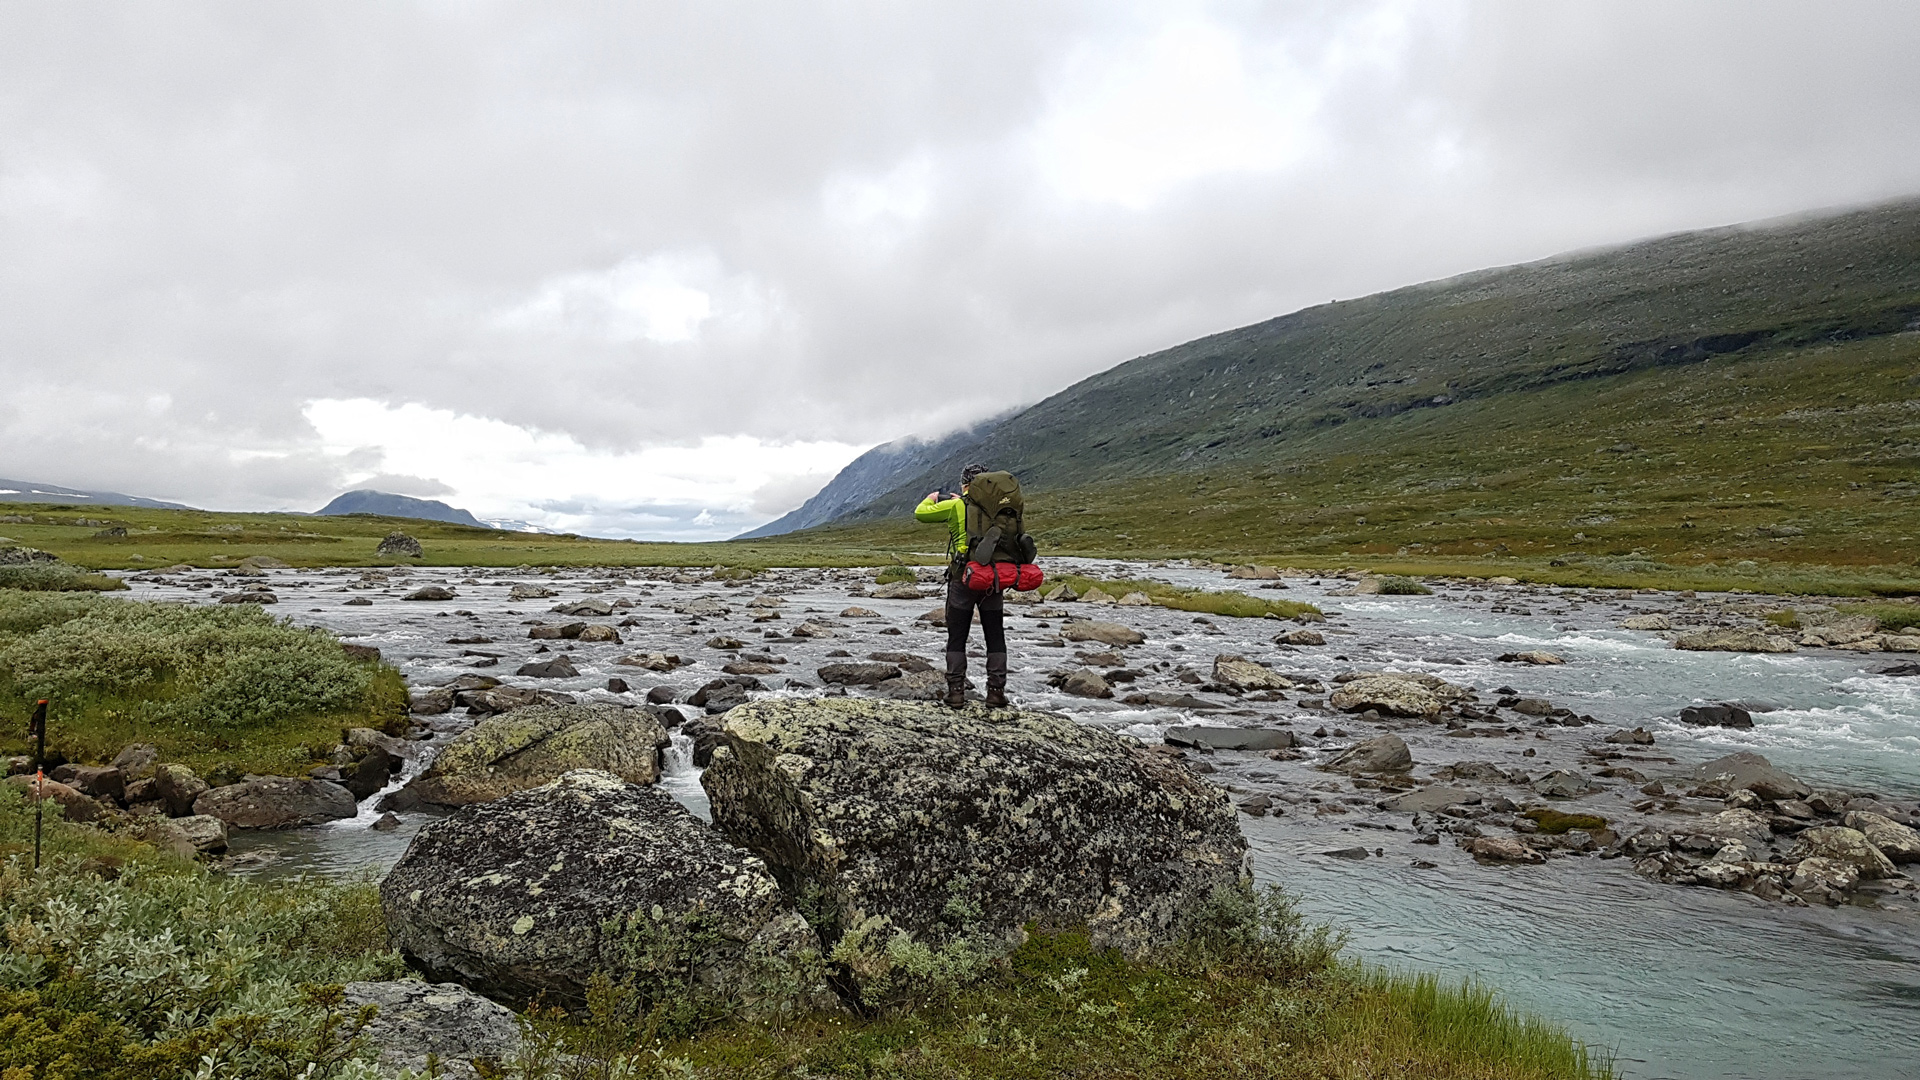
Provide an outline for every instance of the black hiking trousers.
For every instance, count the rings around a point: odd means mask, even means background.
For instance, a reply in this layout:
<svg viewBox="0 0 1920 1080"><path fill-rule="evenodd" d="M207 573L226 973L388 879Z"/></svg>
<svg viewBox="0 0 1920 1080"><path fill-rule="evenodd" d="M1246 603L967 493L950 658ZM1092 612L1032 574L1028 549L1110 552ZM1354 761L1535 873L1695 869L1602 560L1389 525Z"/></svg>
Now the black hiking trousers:
<svg viewBox="0 0 1920 1080"><path fill-rule="evenodd" d="M947 636L946 652L964 654L976 607L979 612L988 654L1003 654L1007 652L1004 622L1004 595L1000 590L978 591L969 588L956 575L949 578L945 609Z"/></svg>

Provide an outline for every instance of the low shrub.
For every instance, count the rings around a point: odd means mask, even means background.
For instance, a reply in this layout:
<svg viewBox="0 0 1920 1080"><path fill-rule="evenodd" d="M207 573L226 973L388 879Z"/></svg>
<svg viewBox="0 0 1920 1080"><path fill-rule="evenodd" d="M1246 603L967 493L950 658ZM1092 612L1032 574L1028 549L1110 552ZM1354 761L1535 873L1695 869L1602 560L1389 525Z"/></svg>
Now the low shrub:
<svg viewBox="0 0 1920 1080"><path fill-rule="evenodd" d="M202 768L224 759L249 772L299 767L309 755L292 749L312 741L331 745L342 726L379 726L401 710L406 690L396 671L348 659L333 634L279 622L254 605L194 606L127 601L113 598L0 590L0 716L41 697L54 700L56 744L73 760L109 756L128 740L154 742L169 758Z"/></svg>
<svg viewBox="0 0 1920 1080"><path fill-rule="evenodd" d="M0 565L0 589L47 592L98 592L128 589L125 583L108 575L89 572L64 563L31 563L22 565Z"/></svg>
<svg viewBox="0 0 1920 1080"><path fill-rule="evenodd" d="M1379 593L1386 595L1429 595L1432 591L1429 587L1410 577L1396 575L1383 578L1380 582Z"/></svg>
<svg viewBox="0 0 1920 1080"><path fill-rule="evenodd" d="M918 579L914 569L903 564L896 563L881 568L875 576L875 583L882 585L903 582L911 583Z"/></svg>
<svg viewBox="0 0 1920 1080"><path fill-rule="evenodd" d="M0 844L13 853L0 860L0 918L7 930L0 957L0 1076L58 1080L177 1080L181 1077L356 1080L374 1075L360 1030L371 1014L344 1007L340 983L401 975L399 957L387 950L376 890L370 884L264 883L221 877L90 827L47 821L48 860L37 873L19 849L31 829L32 815L15 791L0 788Z"/></svg>

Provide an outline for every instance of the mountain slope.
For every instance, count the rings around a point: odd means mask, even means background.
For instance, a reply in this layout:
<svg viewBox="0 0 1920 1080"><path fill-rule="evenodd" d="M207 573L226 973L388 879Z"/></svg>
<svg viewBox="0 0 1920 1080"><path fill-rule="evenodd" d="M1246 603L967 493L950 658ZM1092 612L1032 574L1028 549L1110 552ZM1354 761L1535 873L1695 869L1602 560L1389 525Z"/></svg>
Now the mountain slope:
<svg viewBox="0 0 1920 1080"><path fill-rule="evenodd" d="M183 505L112 492L72 489L57 485L0 479L0 502L28 502L32 503L112 506L129 506L162 509L192 509Z"/></svg>
<svg viewBox="0 0 1920 1080"><path fill-rule="evenodd" d="M975 445L1004 418L994 418L939 438L928 440L910 437L876 446L849 463L823 488L800 507L776 520L737 536L736 540L770 537L824 524L867 506L896 487L905 477L925 474L934 463L958 454L966 447ZM936 486L957 487L957 475Z"/></svg>
<svg viewBox="0 0 1920 1080"><path fill-rule="evenodd" d="M469 512L436 500L429 500L369 490L356 490L344 493L314 513L321 515L369 514L439 521L482 528L487 527Z"/></svg>
<svg viewBox="0 0 1920 1080"><path fill-rule="evenodd" d="M950 450L845 519L870 520L893 514L971 457L1017 471L1035 489L1073 488L1133 478L1258 465L1313 449L1366 440L1365 432L1403 414L1509 399L1568 385L1596 387L1642 372L1673 369L1702 374L1711 366L1908 333L1920 327L1920 199L1821 218L1692 233L1474 274L1305 310L1129 361L1068 388Z"/></svg>

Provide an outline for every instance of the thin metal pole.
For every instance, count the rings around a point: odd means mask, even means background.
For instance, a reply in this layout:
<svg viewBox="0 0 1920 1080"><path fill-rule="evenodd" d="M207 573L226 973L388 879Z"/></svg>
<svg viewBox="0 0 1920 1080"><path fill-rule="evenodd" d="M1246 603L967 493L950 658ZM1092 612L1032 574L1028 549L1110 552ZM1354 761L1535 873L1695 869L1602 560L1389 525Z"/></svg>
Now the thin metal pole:
<svg viewBox="0 0 1920 1080"><path fill-rule="evenodd" d="M35 747L33 765L36 773L35 794L34 871L40 870L42 859L42 839L44 812L44 769L48 699L39 699L32 718L29 734L35 738Z"/></svg>

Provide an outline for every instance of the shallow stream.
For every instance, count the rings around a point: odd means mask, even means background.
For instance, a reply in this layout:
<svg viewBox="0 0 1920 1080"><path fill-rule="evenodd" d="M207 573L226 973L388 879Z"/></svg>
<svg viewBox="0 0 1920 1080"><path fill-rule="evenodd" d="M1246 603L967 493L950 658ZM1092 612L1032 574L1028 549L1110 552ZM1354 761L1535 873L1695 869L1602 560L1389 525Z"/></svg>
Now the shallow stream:
<svg viewBox="0 0 1920 1080"><path fill-rule="evenodd" d="M1743 894L1648 883L1623 861L1573 857L1530 867L1481 866L1456 849L1410 846L1414 834L1365 808L1345 817L1242 817L1260 878L1287 885L1313 914L1346 928L1356 955L1387 964L1482 980L1617 1055L1621 1075L1637 1078L1888 1078L1920 1075L1920 915L1908 907L1791 908ZM1433 596L1342 596L1343 580L1290 580L1284 593L1202 570L1062 562L1059 567L1312 601L1331 613L1324 648L1278 649L1268 641L1283 624L1135 607L1099 613L1147 631L1149 643L1127 651L1127 666L1149 670L1138 687L1184 689L1155 663L1187 664L1203 674L1215 653L1238 653L1321 682L1354 667L1428 671L1489 693L1502 685L1614 724L1651 729L1667 776L1735 749L1754 749L1809 782L1909 799L1920 793L1920 679L1874 674L1910 657L1825 651L1759 655L1677 652L1656 634L1618 629L1626 613L1672 613L1678 620L1721 618L1717 600L1503 587L1447 587ZM417 685L440 684L497 652L486 673L505 679L534 649L521 624L549 617L554 600L510 602L513 582L543 581L570 601L587 595L633 603L602 623L632 617L624 646L577 646L578 680L538 680L540 686L601 698L611 675L641 690L664 681L688 690L715 676L726 656L701 647L708 635L727 632L791 661L793 678L807 681L828 651L906 651L937 660L939 635L913 620L936 602L850 598L854 574L792 570L744 589L579 571L557 577L507 572L417 572L392 582L363 582L358 571L272 571L278 613L375 645ZM1279 702L1248 713L1193 714L1062 696L1042 681L1048 669L1076 665L1072 651L1040 646L1057 633L1058 609L1010 607L1016 698L1155 742L1167 726L1192 722L1288 725L1301 733L1354 720ZM358 818L311 829L236 838L236 851L275 849L256 873L380 873L431 815L404 814L398 831L374 832L371 799ZM1422 767L1463 759L1572 760L1609 727L1516 738L1449 739L1441 730L1402 731ZM1281 790L1325 779L1306 765L1221 753L1215 779L1249 790ZM1685 704L1737 699L1756 709L1751 731L1684 728L1674 719ZM204 601L241 582L198 572L159 583L135 580L136 596ZM708 811L685 736L676 737L663 784L698 814ZM678 652L697 661L669 677L607 663L638 649ZM762 588L787 600L783 622L749 624L740 605ZM730 616L695 619L671 612L670 604L716 594L735 608ZM835 638L806 640L765 636L808 617L837 626ZM444 581L460 594L446 603L401 603L405 590ZM1564 667L1499 664L1496 655L1537 649L1564 656ZM1381 854L1357 862L1321 854L1359 842ZM848 604L878 611L879 618L836 618ZM493 637L494 643L451 645L447 637ZM349 593L373 600L372 606L342 606ZM436 717L449 733L464 720Z"/></svg>

